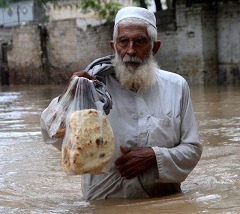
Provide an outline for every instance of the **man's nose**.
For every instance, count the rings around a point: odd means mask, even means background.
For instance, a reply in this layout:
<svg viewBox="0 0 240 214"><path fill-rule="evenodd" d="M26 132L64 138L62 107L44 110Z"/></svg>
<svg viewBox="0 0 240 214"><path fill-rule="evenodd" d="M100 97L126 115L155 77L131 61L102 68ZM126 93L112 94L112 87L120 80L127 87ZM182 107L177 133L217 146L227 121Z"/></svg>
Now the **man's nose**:
<svg viewBox="0 0 240 214"><path fill-rule="evenodd" d="M135 46L134 48L134 43L131 41L129 44L127 51L127 54L130 56L135 56L137 52L136 51Z"/></svg>

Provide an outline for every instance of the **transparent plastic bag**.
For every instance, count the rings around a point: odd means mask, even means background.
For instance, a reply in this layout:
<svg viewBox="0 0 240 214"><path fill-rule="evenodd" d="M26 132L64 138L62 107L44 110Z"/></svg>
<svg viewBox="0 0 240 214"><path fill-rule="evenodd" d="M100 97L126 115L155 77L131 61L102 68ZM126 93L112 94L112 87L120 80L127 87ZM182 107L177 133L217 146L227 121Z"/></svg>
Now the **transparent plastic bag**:
<svg viewBox="0 0 240 214"><path fill-rule="evenodd" d="M78 80L77 78L74 78L70 83L67 90L62 97L57 103L56 105L52 106L45 121L46 126L48 134L51 138L61 138L60 136L65 133L65 125L66 115L69 108L71 108L73 98L72 93L72 91L76 84Z"/></svg>
<svg viewBox="0 0 240 214"><path fill-rule="evenodd" d="M105 85L101 82L97 80L91 81L85 78L81 77L75 77L70 83L68 88L60 100L49 112L48 116L45 121L48 133L51 138L60 138L64 135L65 131L66 115L68 111L87 109L91 107L91 106L96 109L101 110L103 109L106 114L109 113L112 106L112 102L111 97L107 90ZM79 89L84 88L84 81L86 85L92 83L90 91L84 90L86 91L80 91L76 90L75 96L73 98L72 92L74 88L79 87ZM71 101L76 97L74 102ZM88 98L89 102L86 102Z"/></svg>
<svg viewBox="0 0 240 214"><path fill-rule="evenodd" d="M108 172L108 163L110 162L114 149L114 136L109 122L104 111L104 104L101 94L97 90L97 84L101 83L97 80L88 80L87 78L79 77L75 77L71 83L68 90L60 100L62 108L59 109L63 120L55 118L54 122L56 127L52 129L53 135L57 128L57 127L65 129L65 134L62 145L62 164L64 171L68 174L100 174ZM73 87L76 87L76 91L73 98L71 94Z"/></svg>

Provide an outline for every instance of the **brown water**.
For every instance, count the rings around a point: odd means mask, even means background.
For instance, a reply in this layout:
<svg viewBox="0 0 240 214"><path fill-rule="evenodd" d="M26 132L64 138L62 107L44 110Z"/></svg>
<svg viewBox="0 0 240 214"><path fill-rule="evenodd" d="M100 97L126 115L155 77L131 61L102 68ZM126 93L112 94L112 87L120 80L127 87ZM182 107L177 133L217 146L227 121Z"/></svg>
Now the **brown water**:
<svg viewBox="0 0 240 214"><path fill-rule="evenodd" d="M81 191L80 176L67 176L62 170L60 161L61 153L51 146L44 144L40 133L39 120L40 114L52 99L62 91L62 86L17 86L5 87L1 86L0 91L0 214L16 213L33 214L44 213L69 213L73 214L82 213L114 214L157 213L216 213L233 214L240 213L240 87L234 86L225 86L191 87L191 94L196 115L199 124L200 138L205 150L199 163L183 184L183 193L171 196L147 199L127 200L81 201Z"/></svg>

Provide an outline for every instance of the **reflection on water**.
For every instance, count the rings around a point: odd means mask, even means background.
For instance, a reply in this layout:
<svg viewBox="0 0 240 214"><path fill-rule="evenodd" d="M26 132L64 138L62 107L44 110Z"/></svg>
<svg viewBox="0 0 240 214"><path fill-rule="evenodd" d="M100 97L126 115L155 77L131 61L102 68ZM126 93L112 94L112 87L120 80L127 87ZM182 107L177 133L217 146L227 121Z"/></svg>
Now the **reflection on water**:
<svg viewBox="0 0 240 214"><path fill-rule="evenodd" d="M61 153L54 148L43 143L39 125L39 118L42 111L49 103L52 98L56 96L62 91L63 87L59 86L17 86L5 87L1 86L0 92L0 213L6 214L11 213L29 213L33 214L40 213L96 213L101 214L116 213L185 213L239 213L240 207L240 184L239 179L240 173L240 88L236 86L208 86L203 87L197 86L191 87L191 94L196 115L199 124L200 138L204 148L202 158L197 166L183 184L183 194L158 198L144 199L93 201L82 201L81 196L80 176L66 176L61 167Z"/></svg>

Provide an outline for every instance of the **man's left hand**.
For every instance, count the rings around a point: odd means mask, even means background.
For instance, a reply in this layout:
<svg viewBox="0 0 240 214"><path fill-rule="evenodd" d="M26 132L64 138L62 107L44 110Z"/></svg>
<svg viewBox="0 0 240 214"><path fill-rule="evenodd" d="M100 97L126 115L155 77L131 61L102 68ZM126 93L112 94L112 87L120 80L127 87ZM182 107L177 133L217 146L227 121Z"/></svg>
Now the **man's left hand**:
<svg viewBox="0 0 240 214"><path fill-rule="evenodd" d="M149 147L142 147L126 148L120 147L121 151L123 155L115 161L115 163L122 177L129 179L133 178L139 174L145 171L156 164L156 159L154 151Z"/></svg>

